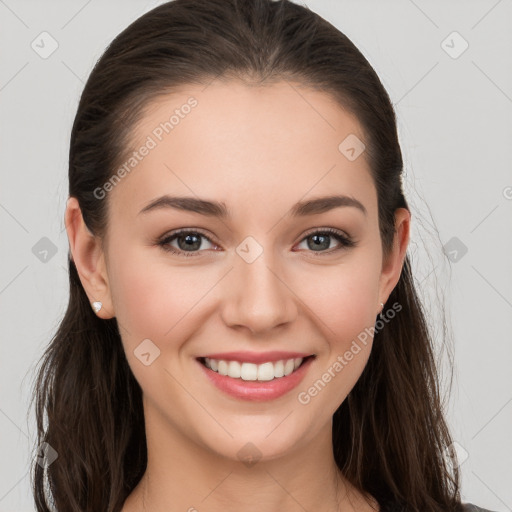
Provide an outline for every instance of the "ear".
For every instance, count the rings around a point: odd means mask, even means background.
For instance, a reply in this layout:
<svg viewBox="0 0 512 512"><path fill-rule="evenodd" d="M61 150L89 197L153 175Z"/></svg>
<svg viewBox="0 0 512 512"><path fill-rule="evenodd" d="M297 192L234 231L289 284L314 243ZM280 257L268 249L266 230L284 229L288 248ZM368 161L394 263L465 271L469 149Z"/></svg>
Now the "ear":
<svg viewBox="0 0 512 512"><path fill-rule="evenodd" d="M402 208L398 208L395 212L395 233L391 251L386 259L383 263L381 274L379 289L380 302L385 304L391 293L397 284L399 280L405 258L410 235L410 221L411 215L408 209Z"/></svg>
<svg viewBox="0 0 512 512"><path fill-rule="evenodd" d="M115 316L112 303L105 258L100 239L92 234L85 224L78 201L75 197L69 197L66 207L65 216L65 222L71 253L81 281L92 308L92 302L99 301L103 304L97 315L102 318L107 319Z"/></svg>

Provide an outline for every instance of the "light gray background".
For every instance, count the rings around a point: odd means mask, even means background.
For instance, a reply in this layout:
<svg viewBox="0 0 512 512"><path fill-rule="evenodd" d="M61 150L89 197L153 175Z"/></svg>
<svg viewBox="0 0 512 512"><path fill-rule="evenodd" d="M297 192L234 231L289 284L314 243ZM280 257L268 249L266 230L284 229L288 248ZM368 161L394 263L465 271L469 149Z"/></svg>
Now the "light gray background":
<svg viewBox="0 0 512 512"><path fill-rule="evenodd" d="M307 5L335 25L355 43L373 65L395 104L405 165L405 187L414 218L410 250L436 335L441 340L441 315L436 296L443 295L452 332L456 368L453 389L446 412L462 463L463 499L498 512L512 511L512 371L512 166L512 4L510 0L450 1L365 1L310 0ZM70 132L80 93L92 67L110 41L132 21L161 2L141 1L44 1L0 0L0 124L1 156L0 223L2 235L0 281L1 327L0 414L0 512L33 510L28 465L35 433L32 411L27 418L28 400L35 362L54 333L67 305L67 239L63 220L67 191L67 164ZM56 51L45 60L31 48L32 41L39 42L45 30L59 43ZM56 255L37 255L37 244L45 236L55 245ZM453 59L463 47L463 40L449 34L456 30L470 47Z"/></svg>

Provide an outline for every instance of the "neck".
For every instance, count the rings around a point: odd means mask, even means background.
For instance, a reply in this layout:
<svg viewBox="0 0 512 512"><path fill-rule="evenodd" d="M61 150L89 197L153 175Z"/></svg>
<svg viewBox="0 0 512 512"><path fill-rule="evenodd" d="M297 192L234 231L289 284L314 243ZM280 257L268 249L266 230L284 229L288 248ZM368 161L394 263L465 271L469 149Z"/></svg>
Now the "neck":
<svg viewBox="0 0 512 512"><path fill-rule="evenodd" d="M247 512L303 512L308 509L317 512L373 512L380 509L374 500L372 508L360 493L343 477L334 460L332 449L332 424L326 425L322 432L307 444L272 459L235 460L224 457L180 434L175 429L170 432L168 423L161 429L146 415L148 463L144 476L125 502L122 512L163 512L174 511L201 512L222 512L243 510Z"/></svg>

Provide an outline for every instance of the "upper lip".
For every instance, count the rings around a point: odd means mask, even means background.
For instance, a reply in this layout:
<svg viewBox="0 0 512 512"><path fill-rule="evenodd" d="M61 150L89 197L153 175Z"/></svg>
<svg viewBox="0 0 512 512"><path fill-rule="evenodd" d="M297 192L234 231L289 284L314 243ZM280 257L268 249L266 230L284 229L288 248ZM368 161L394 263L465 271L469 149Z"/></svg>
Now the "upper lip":
<svg viewBox="0 0 512 512"><path fill-rule="evenodd" d="M217 353L209 354L205 356L202 356L210 359L247 362L258 364L269 362L275 362L281 360L285 360L299 358L305 358L309 356L313 356L314 354L306 353L283 351L256 352L244 351L232 351L234 352Z"/></svg>

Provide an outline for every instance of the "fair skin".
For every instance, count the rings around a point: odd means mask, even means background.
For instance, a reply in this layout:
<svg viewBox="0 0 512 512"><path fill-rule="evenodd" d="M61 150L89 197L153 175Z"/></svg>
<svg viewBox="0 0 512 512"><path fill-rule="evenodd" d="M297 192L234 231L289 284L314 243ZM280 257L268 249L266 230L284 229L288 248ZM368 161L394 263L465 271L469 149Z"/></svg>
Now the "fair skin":
<svg viewBox="0 0 512 512"><path fill-rule="evenodd" d="M162 121L194 95L199 104L119 183L108 194L109 229L103 246L85 227L76 198L69 198L65 218L71 252L89 300L104 303L98 317L117 318L128 363L142 389L149 463L145 475L124 504L123 512L196 511L292 512L363 511L379 510L377 504L350 486L337 469L332 452L332 416L359 378L371 353L372 339L327 386L306 404L298 403L297 394L308 389L376 318L399 279L409 239L410 215L406 209L396 210L395 239L390 257L384 262L378 226L377 196L364 153L352 162L337 149L349 133L365 140L360 124L327 94L284 82L263 86L248 86L234 81L189 87L154 101L135 130L136 150ZM293 350L316 355L302 384L278 399L258 403L228 396L211 384L198 369L197 357L211 352ZM232 216L224 219L168 208L139 213L149 202L165 194L224 202ZM357 198L367 212L348 205L301 218L289 215L294 203L336 194ZM180 228L189 228L199 238L189 257L168 253L154 241ZM344 247L333 235L318 250L308 239L323 228L334 228L356 240L355 247ZM133 351L147 338L161 351L150 365L143 365ZM249 264L235 249L250 235L264 251ZM236 453L250 441L262 457L251 467L242 462ZM167 244L176 250L187 251L186 243L177 238Z"/></svg>

